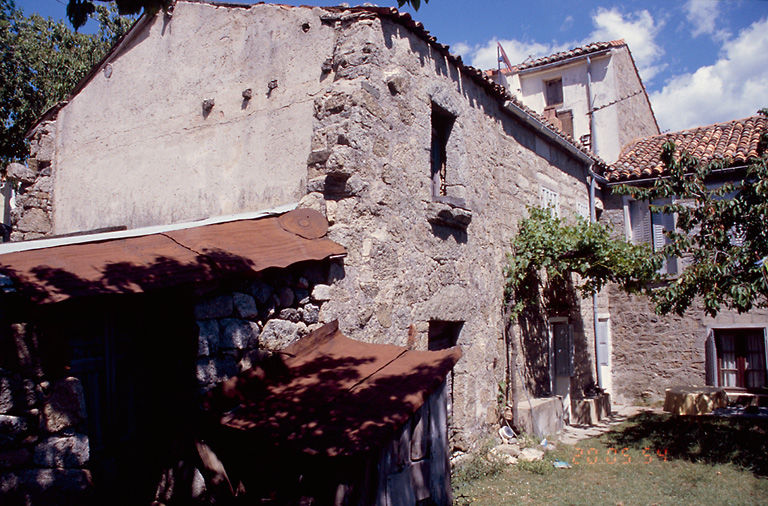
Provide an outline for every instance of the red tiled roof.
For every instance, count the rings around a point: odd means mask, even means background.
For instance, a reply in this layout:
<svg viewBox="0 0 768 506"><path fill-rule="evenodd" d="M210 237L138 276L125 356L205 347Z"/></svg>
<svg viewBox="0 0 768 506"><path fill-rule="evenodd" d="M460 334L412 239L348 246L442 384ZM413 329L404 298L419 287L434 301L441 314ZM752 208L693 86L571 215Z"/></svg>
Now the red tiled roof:
<svg viewBox="0 0 768 506"><path fill-rule="evenodd" d="M610 182L627 181L663 176L665 169L661 156L663 144L669 141L675 142L677 155L684 151L698 159L700 163L706 164L718 159L723 160L725 166L737 166L759 157L758 148L761 136L768 128L768 116L757 115L752 117L639 139L625 146L616 162L605 171L604 175Z"/></svg>
<svg viewBox="0 0 768 506"><path fill-rule="evenodd" d="M459 347L436 351L416 351L393 345L365 343L348 338L338 330L338 322L334 320L281 351L281 366L246 371L209 394L210 406L226 397L239 400L240 405L220 419L221 424L254 443L262 452L275 449L292 454L331 457L353 456L378 447L389 440L443 382L462 354Z"/></svg>
<svg viewBox="0 0 768 506"><path fill-rule="evenodd" d="M622 39L604 42L594 42L565 51L560 52L522 63L514 66L513 70L517 72L535 67L554 63L571 58L601 51L614 47L626 46L626 42Z"/></svg>

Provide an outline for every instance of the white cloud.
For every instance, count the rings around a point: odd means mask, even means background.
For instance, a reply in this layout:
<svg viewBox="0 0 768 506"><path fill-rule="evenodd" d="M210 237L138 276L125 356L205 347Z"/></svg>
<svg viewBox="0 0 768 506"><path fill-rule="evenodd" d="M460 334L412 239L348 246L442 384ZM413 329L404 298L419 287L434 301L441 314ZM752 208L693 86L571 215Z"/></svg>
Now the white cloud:
<svg viewBox="0 0 768 506"><path fill-rule="evenodd" d="M500 42L512 65L521 63L531 57L535 58L553 53L563 49L562 47L535 42L525 42L513 39L503 40L494 39L489 40L485 45L479 45L472 47L466 55L473 66L482 69L486 69L497 68L497 42Z"/></svg>
<svg viewBox="0 0 768 506"><path fill-rule="evenodd" d="M454 44L453 51L462 55L464 60L481 69L497 68L496 43L501 42L512 64L522 63L531 57L536 58L568 49L591 42L624 39L629 45L644 81L649 81L667 65L659 62L665 51L656 43L656 38L664 22L657 22L649 12L645 10L625 14L616 9L608 9L600 8L592 17L594 28L590 35L581 41L568 41L564 43L527 41L493 38L486 43L470 46L465 43Z"/></svg>
<svg viewBox="0 0 768 506"><path fill-rule="evenodd" d="M720 4L718 0L688 0L684 6L684 8L688 22L692 25L691 33L694 38L704 34L709 35L715 40L720 41L726 40L729 36L727 30L716 30L716 21L720 19Z"/></svg>
<svg viewBox="0 0 768 506"><path fill-rule="evenodd" d="M739 33L735 38L724 43L719 59L712 65L701 67L694 72L678 75L668 80L662 90L651 94L651 101L661 128L674 131L752 115L758 108L768 106L768 18L756 22Z"/></svg>
<svg viewBox="0 0 768 506"><path fill-rule="evenodd" d="M620 39L624 39L629 46L644 82L649 83L657 73L666 67L666 63L660 63L660 59L664 54L663 48L656 42L656 38L664 24L663 21L655 21L652 15L646 10L637 11L632 13L623 13L616 8L610 9L600 8L592 18L595 28L583 43L593 41L606 41Z"/></svg>

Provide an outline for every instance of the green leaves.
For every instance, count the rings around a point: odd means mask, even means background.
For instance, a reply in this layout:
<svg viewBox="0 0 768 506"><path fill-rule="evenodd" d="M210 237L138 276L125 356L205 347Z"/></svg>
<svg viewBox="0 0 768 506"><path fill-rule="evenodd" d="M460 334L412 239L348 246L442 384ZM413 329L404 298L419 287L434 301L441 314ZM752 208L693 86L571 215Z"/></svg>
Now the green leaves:
<svg viewBox="0 0 768 506"><path fill-rule="evenodd" d="M37 15L26 17L8 0L0 0L0 163L4 167L8 162L26 159L27 153L24 135L37 118L47 109L64 98L101 58L109 48L133 24L131 19L120 17L114 12L100 5L96 10L101 27L97 35L85 35L74 32L65 23L43 18Z"/></svg>
<svg viewBox="0 0 768 506"><path fill-rule="evenodd" d="M98 0L101 3L112 3L116 6L118 14L122 16L130 16L140 14L143 10L147 15L152 16L160 10L167 11L172 5L174 0ZM69 0L67 7L67 16L72 25L76 30L85 24L89 16L90 16L100 8L96 3L96 0Z"/></svg>
<svg viewBox="0 0 768 506"><path fill-rule="evenodd" d="M629 292L646 290L650 282L659 280L658 270L664 257L654 254L647 245L638 246L612 236L610 230L602 224L588 222L580 217L569 223L552 215L548 209L534 207L529 209L529 217L520 222L518 233L513 241L505 272L507 302L512 306L511 317L515 319L525 307L540 305L541 290L571 278L572 273L578 274L580 284L578 288L584 297L602 288L609 282L617 283ZM545 281L541 276L542 270L545 275Z"/></svg>
<svg viewBox="0 0 768 506"><path fill-rule="evenodd" d="M398 2L398 7L401 8L405 5L409 3L412 7L413 5L414 10L418 11L420 7L421 1L422 0L397 0ZM430 1L428 0L424 0L424 3L426 4Z"/></svg>
<svg viewBox="0 0 768 506"><path fill-rule="evenodd" d="M616 188L615 192L650 201L674 196L673 203L662 206L652 206L652 210L676 215L676 231L666 233L670 240L662 253L681 258L687 266L679 276L648 293L656 305L656 311L661 314L673 312L681 315L699 299L707 314L714 316L723 308L746 312L757 306L764 307L768 300L768 282L762 271L762 259L768 256L768 170L766 166L765 147L761 147L760 159L754 160L745 169L727 174L732 178L738 174L736 182L723 182L721 173L712 172L729 166L726 160L718 160L706 165L700 165L696 159L684 153L676 158L674 143L664 145L662 157L667 165L669 177L658 179L652 187L642 188L625 186Z"/></svg>

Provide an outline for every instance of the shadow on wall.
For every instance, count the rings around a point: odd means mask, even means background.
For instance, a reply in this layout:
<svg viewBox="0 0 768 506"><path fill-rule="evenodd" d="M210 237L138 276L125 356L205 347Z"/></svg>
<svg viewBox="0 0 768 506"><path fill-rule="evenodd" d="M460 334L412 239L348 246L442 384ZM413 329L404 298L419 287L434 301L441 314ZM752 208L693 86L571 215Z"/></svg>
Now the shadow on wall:
<svg viewBox="0 0 768 506"><path fill-rule="evenodd" d="M574 398L581 398L585 389L594 383L594 364L590 356L587 338L583 330L585 325L581 315L581 302L579 294L571 280L556 279L550 282L541 290L540 305L525 307L518 319L521 333L522 347L524 386L534 397L545 397L553 395L551 388L551 375L550 330L549 317L566 317L573 330L573 374L571 378L571 391ZM524 286L540 286L538 281L524 283Z"/></svg>

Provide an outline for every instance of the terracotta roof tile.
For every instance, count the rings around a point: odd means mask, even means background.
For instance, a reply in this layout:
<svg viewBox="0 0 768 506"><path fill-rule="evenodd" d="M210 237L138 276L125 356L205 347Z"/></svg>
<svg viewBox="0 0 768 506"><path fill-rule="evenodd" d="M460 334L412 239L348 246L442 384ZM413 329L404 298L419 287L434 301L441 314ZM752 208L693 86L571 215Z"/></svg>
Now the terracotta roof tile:
<svg viewBox="0 0 768 506"><path fill-rule="evenodd" d="M565 51L560 52L522 63L514 66L513 70L517 72L535 67L549 64L575 57L602 51L609 48L622 46L626 45L623 39L604 42L594 42Z"/></svg>
<svg viewBox="0 0 768 506"><path fill-rule="evenodd" d="M604 175L610 182L628 181L662 176L666 170L661 159L662 147L668 140L675 143L678 155L684 151L695 157L704 164L720 159L728 166L737 166L759 157L758 148L761 135L768 130L768 116L757 115L742 119L639 139L627 145L623 148L618 160L605 171Z"/></svg>

